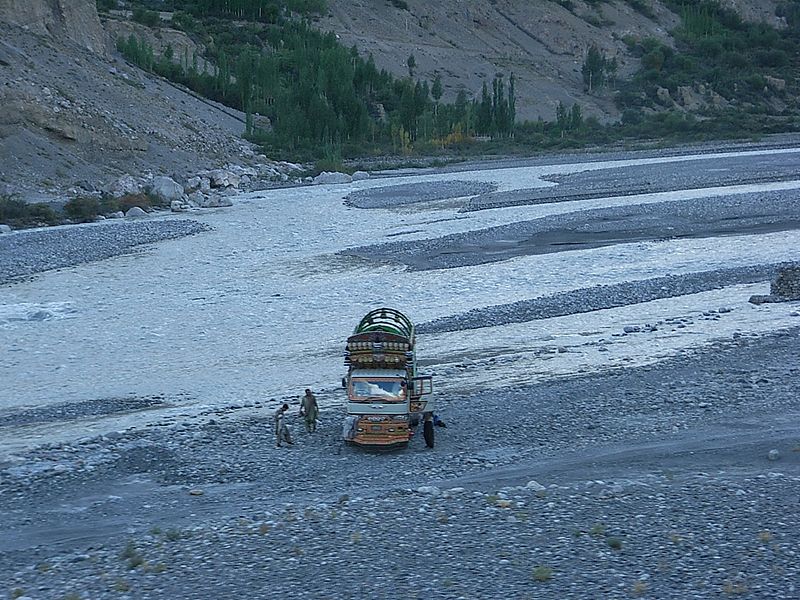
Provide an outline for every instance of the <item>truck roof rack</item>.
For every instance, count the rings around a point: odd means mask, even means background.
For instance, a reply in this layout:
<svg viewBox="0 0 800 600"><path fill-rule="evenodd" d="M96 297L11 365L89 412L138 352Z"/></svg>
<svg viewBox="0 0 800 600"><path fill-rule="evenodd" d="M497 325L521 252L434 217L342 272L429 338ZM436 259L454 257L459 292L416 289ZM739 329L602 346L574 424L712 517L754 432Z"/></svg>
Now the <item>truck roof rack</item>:
<svg viewBox="0 0 800 600"><path fill-rule="evenodd" d="M354 334L376 331L382 331L405 337L410 341L414 338L414 327L411 321L402 313L395 309L383 307L378 309L373 310L363 317L354 330Z"/></svg>

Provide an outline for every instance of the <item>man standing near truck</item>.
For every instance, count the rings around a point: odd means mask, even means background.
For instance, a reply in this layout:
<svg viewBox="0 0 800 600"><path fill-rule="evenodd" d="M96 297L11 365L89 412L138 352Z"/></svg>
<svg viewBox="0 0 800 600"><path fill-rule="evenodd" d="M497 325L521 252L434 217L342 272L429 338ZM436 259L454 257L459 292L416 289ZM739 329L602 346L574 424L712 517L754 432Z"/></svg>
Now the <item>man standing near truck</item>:
<svg viewBox="0 0 800 600"><path fill-rule="evenodd" d="M276 410L273 417L274 421L274 430L276 437L276 447L280 448L283 441L290 445L293 444L288 426L285 422L285 414L289 408L288 404L285 403Z"/></svg>
<svg viewBox="0 0 800 600"><path fill-rule="evenodd" d="M306 389L304 397L301 399L300 416L304 416L305 421L306 431L310 433L316 431L316 423L319 411L317 401L314 395L310 389Z"/></svg>

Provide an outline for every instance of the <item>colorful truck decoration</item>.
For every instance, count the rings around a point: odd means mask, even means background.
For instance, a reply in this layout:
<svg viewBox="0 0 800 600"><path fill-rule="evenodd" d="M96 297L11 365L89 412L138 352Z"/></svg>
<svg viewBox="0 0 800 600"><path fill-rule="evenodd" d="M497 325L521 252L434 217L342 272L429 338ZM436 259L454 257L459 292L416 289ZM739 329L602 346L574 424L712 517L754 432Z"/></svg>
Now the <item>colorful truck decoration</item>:
<svg viewBox="0 0 800 600"><path fill-rule="evenodd" d="M432 449L434 444L432 376L417 376L414 325L404 314L392 308L380 308L370 312L362 318L347 342L345 361L348 371L343 383L347 390L347 417L343 434L346 442L374 449L387 449L407 446L417 426L422 422L425 444Z"/></svg>

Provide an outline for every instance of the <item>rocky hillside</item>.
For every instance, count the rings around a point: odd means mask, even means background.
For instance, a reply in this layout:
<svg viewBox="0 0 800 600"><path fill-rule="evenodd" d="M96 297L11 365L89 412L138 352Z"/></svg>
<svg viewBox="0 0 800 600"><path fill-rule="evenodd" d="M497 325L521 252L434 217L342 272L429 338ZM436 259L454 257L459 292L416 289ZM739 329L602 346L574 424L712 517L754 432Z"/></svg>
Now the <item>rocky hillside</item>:
<svg viewBox="0 0 800 600"><path fill-rule="evenodd" d="M115 56L109 38L100 21L93 0L0 0L0 142L0 193L13 193L30 200L64 199L100 189L125 174L142 175L170 175L182 182L203 169L250 162L256 158L251 145L240 138L244 128L244 115L197 97L162 79L146 74Z"/></svg>
<svg viewBox="0 0 800 600"><path fill-rule="evenodd" d="M609 59L617 59L619 77L624 78L640 67L639 60L630 53L624 38L655 38L672 46L669 31L678 24L678 17L661 2L612 2L501 0L443 0L436 2L409 0L402 2L355 0L330 0L330 15L320 21L320 26L336 32L344 45L355 45L362 53L372 53L378 65L397 75L408 75L407 60L413 54L417 66L415 76L432 80L438 72L445 83L446 97L452 99L461 87L475 95L479 93L483 82L498 73L515 74L517 78L517 114L520 119L553 119L559 101L570 107L575 101L583 106L585 114L597 116L601 121L616 120L619 114L609 96L585 94L581 69L590 46L594 45ZM777 27L784 25L776 16L775 0L725 0L721 3L735 9L745 20L762 21ZM635 9L634 5L648 7Z"/></svg>
<svg viewBox="0 0 800 600"><path fill-rule="evenodd" d="M97 191L125 174L169 175L183 182L201 170L233 163L269 163L241 138L245 126L243 114L209 101L126 63L115 50L114 40L132 34L148 41L158 55L168 44L180 54L197 55L195 41L163 24L153 30L121 18L99 19L94 0L0 0L0 194L16 194L29 200L58 199ZM334 31L343 44L356 47L362 55L372 54L377 65L400 77L409 74L409 57L414 56L414 76L432 81L438 73L443 79L445 101L453 100L460 89L477 97L483 84L499 73L516 76L517 118L553 120L557 105L579 102L585 115L612 122L620 117L609 93L586 94L581 71L589 47L596 46L607 59L615 59L621 79L638 70L639 60L630 49L630 39L655 38L672 45L669 32L679 20L661 1L505 0L441 0L433 4L422 0L329 0L327 14L314 19L318 28ZM744 17L780 27L784 24L775 16L778 0L723 0Z"/></svg>

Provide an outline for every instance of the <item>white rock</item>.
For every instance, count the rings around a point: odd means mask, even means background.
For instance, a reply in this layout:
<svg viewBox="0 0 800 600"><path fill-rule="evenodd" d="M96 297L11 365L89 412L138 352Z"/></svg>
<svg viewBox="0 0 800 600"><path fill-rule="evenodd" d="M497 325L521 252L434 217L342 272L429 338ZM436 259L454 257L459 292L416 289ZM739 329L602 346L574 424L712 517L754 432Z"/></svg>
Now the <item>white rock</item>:
<svg viewBox="0 0 800 600"><path fill-rule="evenodd" d="M122 218L126 215L121 211L117 211L107 215L107 218L112 219Z"/></svg>
<svg viewBox="0 0 800 600"><path fill-rule="evenodd" d="M337 172L323 172L313 178L313 184L336 184L349 183L353 180L351 176L345 173Z"/></svg>
<svg viewBox="0 0 800 600"><path fill-rule="evenodd" d="M148 215L143 209L137 206L134 206L125 213L125 217L140 217Z"/></svg>
<svg viewBox="0 0 800 600"><path fill-rule="evenodd" d="M0 234L4 234L11 233L12 230L11 227L6 224L0 224Z"/></svg>
<svg viewBox="0 0 800 600"><path fill-rule="evenodd" d="M542 491L546 490L545 486L541 485L541 484L534 480L530 480L526 485L525 487L530 490L537 491Z"/></svg>
<svg viewBox="0 0 800 600"><path fill-rule="evenodd" d="M213 195L215 196L203 197L203 201L198 203L198 206L202 208L211 208L232 206L232 202L229 198L221 196Z"/></svg>
<svg viewBox="0 0 800 600"><path fill-rule="evenodd" d="M780 454L778 450L776 449L771 449L768 453L768 459L771 461L775 461L779 459L780 458Z"/></svg>
<svg viewBox="0 0 800 600"><path fill-rule="evenodd" d="M189 207L180 200L173 200L170 204L170 210L173 212L183 212Z"/></svg>
<svg viewBox="0 0 800 600"><path fill-rule="evenodd" d="M436 496L440 495L440 489L435 486L420 486L417 490L418 493Z"/></svg>
<svg viewBox="0 0 800 600"><path fill-rule="evenodd" d="M365 171L355 171L352 175L352 181L356 181L368 179L370 178L370 173L369 173Z"/></svg>
<svg viewBox="0 0 800 600"><path fill-rule="evenodd" d="M184 188L170 177L162 176L154 177L151 187L151 192L164 201L170 201L179 200L184 194Z"/></svg>
<svg viewBox="0 0 800 600"><path fill-rule="evenodd" d="M117 180L106 189L113 197L119 197L127 195L138 194L142 192L141 186L131 175L124 175Z"/></svg>

